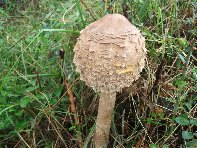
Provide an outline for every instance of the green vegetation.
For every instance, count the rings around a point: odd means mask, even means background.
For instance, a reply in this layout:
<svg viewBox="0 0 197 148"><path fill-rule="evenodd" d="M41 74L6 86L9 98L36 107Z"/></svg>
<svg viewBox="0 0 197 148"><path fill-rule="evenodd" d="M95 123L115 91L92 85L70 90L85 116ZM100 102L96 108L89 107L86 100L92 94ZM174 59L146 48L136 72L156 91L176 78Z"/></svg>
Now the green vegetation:
<svg viewBox="0 0 197 148"><path fill-rule="evenodd" d="M93 147L92 141L95 128L95 121L97 113L98 101L98 96L92 89L87 87L83 82L79 80L79 76L75 71L75 66L72 62L73 58L73 49L80 32L85 26L108 13L117 13L124 14L133 24L139 28L146 39L146 47L148 51L147 63L140 80L135 83L132 87L136 88L136 94L130 95L132 88L127 88L117 95L117 101L112 123L109 147L144 147L157 148L184 147L191 148L197 146L197 72L196 25L196 16L197 2L194 0L96 0L56 0L0 0L0 147L71 147L76 148L79 144L79 137L83 137L83 143L84 147ZM71 91L74 95L76 109L79 120L77 125L74 117L75 113L70 110L68 87L73 89ZM64 59L60 59L59 52L60 48L65 50Z"/></svg>

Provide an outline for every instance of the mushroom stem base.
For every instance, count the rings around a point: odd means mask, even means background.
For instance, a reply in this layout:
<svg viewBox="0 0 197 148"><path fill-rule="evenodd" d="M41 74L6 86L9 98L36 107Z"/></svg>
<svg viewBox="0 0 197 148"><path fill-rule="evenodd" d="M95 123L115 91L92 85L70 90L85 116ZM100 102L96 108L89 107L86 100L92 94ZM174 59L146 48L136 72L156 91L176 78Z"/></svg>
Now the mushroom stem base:
<svg viewBox="0 0 197 148"><path fill-rule="evenodd" d="M99 104L98 115L97 114L96 129L95 146L97 148L103 148L105 146L107 147L108 140L109 136L109 134L111 123L112 114L115 104L116 96L116 92L104 92L100 94Z"/></svg>

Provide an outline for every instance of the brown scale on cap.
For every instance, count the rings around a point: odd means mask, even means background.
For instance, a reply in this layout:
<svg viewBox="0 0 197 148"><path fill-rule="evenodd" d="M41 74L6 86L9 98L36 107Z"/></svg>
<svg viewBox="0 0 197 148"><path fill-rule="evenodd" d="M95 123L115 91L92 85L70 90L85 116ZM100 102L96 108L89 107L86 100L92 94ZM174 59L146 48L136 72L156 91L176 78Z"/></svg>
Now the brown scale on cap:
<svg viewBox="0 0 197 148"><path fill-rule="evenodd" d="M85 81L88 86L92 87L95 91L100 93L99 109L97 118L96 141L95 140L96 147L103 147L104 142L106 144L108 140L111 120L111 114L113 110L115 104L116 92L121 90L125 87L132 85L132 82L138 79L143 68L145 64L146 51L145 44L145 40L140 33L140 31L134 26L123 16L119 14L109 14L91 24L81 31L81 34L74 49L75 54L74 57L74 63L76 64L77 70L80 74L81 80ZM103 114L107 111L107 115Z"/></svg>
<svg viewBox="0 0 197 148"><path fill-rule="evenodd" d="M141 35L139 30L129 22L126 18L119 14L110 14L105 16L97 21L89 25L82 31L77 43L74 49L75 53L74 61L77 67L77 71L80 73L81 79L85 81L87 85L92 87L95 91L99 92L112 91L121 91L122 88L130 86L134 80L138 79L139 74L144 66L144 62L146 50L145 47L144 39Z"/></svg>

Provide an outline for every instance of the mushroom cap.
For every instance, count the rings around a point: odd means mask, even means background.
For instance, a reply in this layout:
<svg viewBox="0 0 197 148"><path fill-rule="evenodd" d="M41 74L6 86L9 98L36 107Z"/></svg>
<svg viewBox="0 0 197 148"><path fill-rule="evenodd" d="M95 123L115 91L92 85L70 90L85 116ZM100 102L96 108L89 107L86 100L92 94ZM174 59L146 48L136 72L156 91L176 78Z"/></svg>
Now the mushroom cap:
<svg viewBox="0 0 197 148"><path fill-rule="evenodd" d="M74 48L74 62L76 66L76 70L79 72L81 80L85 81L88 86L92 87L95 91L100 92L108 92L121 91L122 88L130 86L134 80L137 80L145 64L146 51L145 44L145 40L140 33L140 31L134 26L123 16L119 14L108 14L102 18L92 23L82 30L77 42Z"/></svg>

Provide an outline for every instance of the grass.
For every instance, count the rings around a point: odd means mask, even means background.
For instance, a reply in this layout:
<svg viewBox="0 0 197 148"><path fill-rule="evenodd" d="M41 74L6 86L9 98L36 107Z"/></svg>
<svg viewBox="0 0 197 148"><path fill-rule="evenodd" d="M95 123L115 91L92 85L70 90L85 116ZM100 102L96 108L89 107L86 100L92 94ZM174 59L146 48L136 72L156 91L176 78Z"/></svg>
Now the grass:
<svg viewBox="0 0 197 148"><path fill-rule="evenodd" d="M139 28L146 39L146 47L149 51L146 66L140 79L131 87L125 89L117 95L116 108L114 112L111 131L109 147L148 147L153 148L160 147L164 148L171 147L195 147L197 144L197 135L196 131L197 121L197 98L196 93L197 87L196 83L197 79L196 58L196 10L197 4L195 0L146 0L141 0L131 1L127 0L119 1L115 0L95 1L85 0L65 1L23 0L17 1L7 0L0 8L0 147L78 147L79 143L76 135L81 136L85 147L93 147L92 141L95 129L95 121L97 113L98 101L98 96L92 89L87 87L84 82L79 80L79 76L75 71L75 66L73 63L73 49L80 32L84 27L99 18L108 13L115 13L126 14L131 23ZM72 89L75 99L76 112L71 112L68 92L68 88L65 88L65 79ZM59 49L65 49L64 61L59 56ZM78 125L73 116L77 114L79 121ZM135 92L132 96L130 92Z"/></svg>

